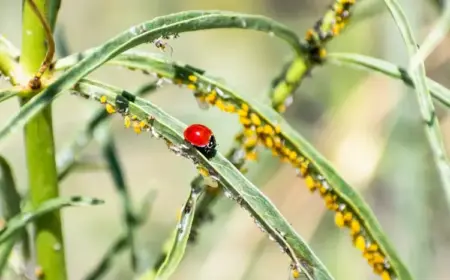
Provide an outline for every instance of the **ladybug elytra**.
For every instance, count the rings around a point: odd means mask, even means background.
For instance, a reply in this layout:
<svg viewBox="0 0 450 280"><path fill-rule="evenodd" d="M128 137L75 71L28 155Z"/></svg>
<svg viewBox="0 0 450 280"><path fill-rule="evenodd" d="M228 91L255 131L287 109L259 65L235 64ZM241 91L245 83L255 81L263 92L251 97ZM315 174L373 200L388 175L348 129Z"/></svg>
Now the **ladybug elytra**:
<svg viewBox="0 0 450 280"><path fill-rule="evenodd" d="M184 139L188 142L204 155L208 160L215 156L216 152L216 141L212 131L207 127L203 125L199 124L192 124L185 129L184 134Z"/></svg>

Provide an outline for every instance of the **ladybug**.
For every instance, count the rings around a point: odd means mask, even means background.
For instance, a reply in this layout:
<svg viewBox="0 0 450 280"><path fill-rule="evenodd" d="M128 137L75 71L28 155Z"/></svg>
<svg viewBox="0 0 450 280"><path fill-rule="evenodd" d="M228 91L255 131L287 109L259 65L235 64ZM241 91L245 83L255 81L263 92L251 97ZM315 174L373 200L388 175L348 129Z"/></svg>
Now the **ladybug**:
<svg viewBox="0 0 450 280"><path fill-rule="evenodd" d="M212 131L207 127L203 125L199 124L193 124L189 126L184 130L184 139L192 145L208 159L210 159L215 156L216 152L216 141Z"/></svg>

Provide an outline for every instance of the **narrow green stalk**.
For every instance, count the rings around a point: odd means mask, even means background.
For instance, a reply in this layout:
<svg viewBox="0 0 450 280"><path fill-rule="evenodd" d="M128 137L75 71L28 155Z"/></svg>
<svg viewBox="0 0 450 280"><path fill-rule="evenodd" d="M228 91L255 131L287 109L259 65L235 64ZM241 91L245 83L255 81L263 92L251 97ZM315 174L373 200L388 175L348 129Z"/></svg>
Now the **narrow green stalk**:
<svg viewBox="0 0 450 280"><path fill-rule="evenodd" d="M416 68L419 64L424 62L426 59L442 41L447 35L450 28L450 1L448 0L445 3L444 10L439 20L435 24L433 28L421 45L419 49L416 53L411 59L409 68L412 69Z"/></svg>
<svg viewBox="0 0 450 280"><path fill-rule="evenodd" d="M408 69L416 90L420 112L425 130L425 134L429 143L431 150L443 187L447 204L450 204L450 165L446 151L439 123L426 81L426 75L424 63L420 62L415 69ZM407 49L408 53L411 58L418 52L417 44L407 18L398 2L394 0L384 0L400 32Z"/></svg>
<svg viewBox="0 0 450 280"><path fill-rule="evenodd" d="M16 62L9 55L5 50L0 47L0 75L3 75L7 77L12 85L16 85L18 84L17 77L17 73L19 68Z"/></svg>
<svg viewBox="0 0 450 280"><path fill-rule="evenodd" d="M50 199L58 197L58 185L52 122L51 106L48 106L28 122L24 131L28 172L30 199L34 208ZM66 280L66 273L63 242L60 214L57 210L42 217L35 221L36 231L35 239L37 258L37 263L43 271L45 280ZM23 15L22 48L21 64L28 75L32 76L39 68L46 55L45 31L39 19L31 8L27 0L24 4ZM42 14L47 15L45 8L49 6L46 0L33 0ZM22 99L21 104L26 104L29 99Z"/></svg>

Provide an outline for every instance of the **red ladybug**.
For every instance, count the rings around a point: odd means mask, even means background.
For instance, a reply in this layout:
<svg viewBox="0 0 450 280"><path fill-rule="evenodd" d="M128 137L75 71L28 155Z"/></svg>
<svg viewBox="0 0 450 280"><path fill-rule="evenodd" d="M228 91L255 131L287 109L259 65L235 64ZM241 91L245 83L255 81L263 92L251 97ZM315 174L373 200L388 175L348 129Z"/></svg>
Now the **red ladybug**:
<svg viewBox="0 0 450 280"><path fill-rule="evenodd" d="M207 127L203 125L199 124L192 124L185 129L184 134L184 139L192 145L199 151L208 159L210 159L215 156L216 152L216 141L212 131Z"/></svg>

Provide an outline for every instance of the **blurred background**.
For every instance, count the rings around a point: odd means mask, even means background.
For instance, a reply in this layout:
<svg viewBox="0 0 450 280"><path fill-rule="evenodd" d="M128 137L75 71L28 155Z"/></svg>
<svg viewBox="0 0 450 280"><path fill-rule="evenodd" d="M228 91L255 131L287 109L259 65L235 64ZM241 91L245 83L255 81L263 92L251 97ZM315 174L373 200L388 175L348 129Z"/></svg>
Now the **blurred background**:
<svg viewBox="0 0 450 280"><path fill-rule="evenodd" d="M399 82L378 74L327 64L314 69L311 78L307 78L295 95L295 101L286 114L288 121L330 160L343 177L363 194L401 256L417 279L448 279L450 272L450 231L449 210L442 198L441 189L423 132L414 92ZM127 0L63 0L58 23L66 38L70 52L79 52L98 45L135 24L166 14L192 9L220 9L268 16L288 26L301 37L331 4L331 0L215 0L167 0L161 1ZM180 267L173 279L224 280L260 280L289 279L288 258L254 224L246 212L227 200L222 200L214 207L215 221L202 227L197 245L189 247ZM176 215L188 194L190 181L196 174L195 168L188 160L173 156L162 141L153 140L147 135L138 136L123 127L121 118L114 116L112 127L133 199L137 206L148 191L157 190L157 196L148 221L138 232L138 243L143 266L154 262L163 243L176 225ZM291 50L280 40L259 32L240 30L210 30L181 34L179 39L168 41L173 50L173 59L205 69L210 74L221 78L243 95L269 102L267 93L271 80L280 72L282 65L292 57ZM348 232L335 228L332 213L326 211L318 195L311 195L291 167L264 153L259 162L250 166L249 178L265 192L299 233L304 237L337 279L378 279L351 243ZM107 170L73 172L61 185L61 195L87 195L107 200L105 205L93 207L63 209L65 243L70 280L82 279L96 264L123 229L120 202ZM407 66L407 56L402 39L382 1L365 0L355 8L353 22L341 36L331 42L328 51L355 52L382 58L399 65ZM215 109L201 112L189 91L168 85L149 97L151 101L185 123L201 122L214 129L221 153L227 151L239 126L236 116L222 113ZM54 125L58 150L74 138L99 105L68 94L54 102ZM401 0L418 39L421 43L441 12L434 0ZM20 48L21 38L21 1L0 0L0 32ZM137 72L108 66L94 72L92 77L132 90L152 78ZM18 185L25 193L27 182L22 133L15 133L1 152L12 164ZM427 75L448 87L450 68L448 63L450 42L447 38L426 61ZM131 279L129 256L125 253L118 256L105 279ZM6 120L19 109L16 99L0 104L0 120ZM445 109L437 105L444 136L449 144L450 118ZM94 158L102 156L98 144L92 143L84 155ZM155 52L161 52L150 44L139 48Z"/></svg>

